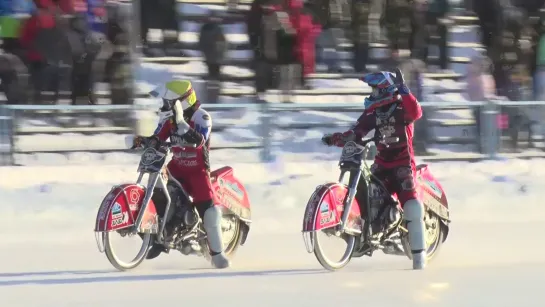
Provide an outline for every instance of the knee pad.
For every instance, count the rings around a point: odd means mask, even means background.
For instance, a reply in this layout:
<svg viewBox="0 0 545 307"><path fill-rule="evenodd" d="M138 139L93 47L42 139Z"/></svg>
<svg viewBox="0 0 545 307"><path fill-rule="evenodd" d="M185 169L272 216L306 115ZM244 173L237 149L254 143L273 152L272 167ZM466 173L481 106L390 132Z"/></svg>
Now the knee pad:
<svg viewBox="0 0 545 307"><path fill-rule="evenodd" d="M223 246L221 225L222 213L220 209L216 205L208 208L205 212L203 216L203 225L207 235L207 239L210 250L210 255L214 256L223 252Z"/></svg>
<svg viewBox="0 0 545 307"><path fill-rule="evenodd" d="M423 204L419 201L415 199L411 199L406 202L403 207L404 211L404 219L409 222L414 221L423 220L424 218L424 208Z"/></svg>
<svg viewBox="0 0 545 307"><path fill-rule="evenodd" d="M207 209L204 213L202 217L203 221L203 225L205 228L205 230L209 228L219 227L219 226L221 222L222 214L221 210L217 207L216 206L212 206Z"/></svg>
<svg viewBox="0 0 545 307"><path fill-rule="evenodd" d="M205 213L209 208L214 207L213 201L211 200L207 200L209 201L205 201L197 203L194 204L198 213L200 217L204 219Z"/></svg>
<svg viewBox="0 0 545 307"><path fill-rule="evenodd" d="M425 234L424 215L424 207L419 201L415 199L411 199L405 203L404 208L404 218L407 222L407 227L409 238L409 243L413 254L421 252L425 250L426 246Z"/></svg>

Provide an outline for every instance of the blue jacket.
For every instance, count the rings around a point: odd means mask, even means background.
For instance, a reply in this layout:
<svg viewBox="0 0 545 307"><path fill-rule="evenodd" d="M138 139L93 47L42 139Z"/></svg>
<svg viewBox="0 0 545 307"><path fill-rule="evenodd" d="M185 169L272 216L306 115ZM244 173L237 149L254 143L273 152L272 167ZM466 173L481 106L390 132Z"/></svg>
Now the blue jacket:
<svg viewBox="0 0 545 307"><path fill-rule="evenodd" d="M90 29L97 32L104 33L106 32L106 16L99 16L94 13L94 9L99 8L104 8L105 4L105 0L88 0L87 3L88 7L87 14L87 18Z"/></svg>

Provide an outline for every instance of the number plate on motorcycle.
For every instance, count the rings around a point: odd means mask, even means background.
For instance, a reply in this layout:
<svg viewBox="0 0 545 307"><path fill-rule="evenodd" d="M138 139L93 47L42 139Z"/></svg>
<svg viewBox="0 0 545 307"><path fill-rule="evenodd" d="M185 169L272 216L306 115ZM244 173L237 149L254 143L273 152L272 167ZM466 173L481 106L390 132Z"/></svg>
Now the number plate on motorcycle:
<svg viewBox="0 0 545 307"><path fill-rule="evenodd" d="M147 148L142 154L139 166L139 171L148 172L158 172L162 167L165 162L166 158L165 154L160 152L153 148Z"/></svg>
<svg viewBox="0 0 545 307"><path fill-rule="evenodd" d="M347 142L343 148L341 159L345 159L353 157L356 155L363 153L364 147L358 145L354 142Z"/></svg>

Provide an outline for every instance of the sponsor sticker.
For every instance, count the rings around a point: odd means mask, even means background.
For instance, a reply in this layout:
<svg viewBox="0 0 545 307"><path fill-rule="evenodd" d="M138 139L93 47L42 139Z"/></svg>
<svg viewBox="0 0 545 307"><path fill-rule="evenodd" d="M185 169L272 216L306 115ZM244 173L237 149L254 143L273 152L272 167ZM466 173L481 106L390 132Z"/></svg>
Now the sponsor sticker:
<svg viewBox="0 0 545 307"><path fill-rule="evenodd" d="M323 200L320 207L320 211L322 214L325 213L329 212L329 207L330 207L328 202L324 201Z"/></svg>
<svg viewBox="0 0 545 307"><path fill-rule="evenodd" d="M130 204L137 204L140 198L140 195L137 189L132 189L129 194L129 198Z"/></svg>
<svg viewBox="0 0 545 307"><path fill-rule="evenodd" d="M194 167L198 165L198 162L195 160L175 160L179 165L187 167Z"/></svg>
<svg viewBox="0 0 545 307"><path fill-rule="evenodd" d="M331 211L331 212L323 214L322 215L320 219L320 225L323 225L328 223L334 220L334 211Z"/></svg>
<svg viewBox="0 0 545 307"><path fill-rule="evenodd" d="M113 227L119 226L127 223L128 221L128 214L129 213L125 212L121 214L120 215L120 216L116 218L112 218L111 225Z"/></svg>
<svg viewBox="0 0 545 307"><path fill-rule="evenodd" d="M243 200L244 198L244 193L240 188L237 183L233 182L225 182L225 185L231 193L229 194L235 194L232 196L234 196L240 200Z"/></svg>
<svg viewBox="0 0 545 307"><path fill-rule="evenodd" d="M112 219L116 219L122 216L122 212L121 205L117 202L115 202L112 208L111 213Z"/></svg>

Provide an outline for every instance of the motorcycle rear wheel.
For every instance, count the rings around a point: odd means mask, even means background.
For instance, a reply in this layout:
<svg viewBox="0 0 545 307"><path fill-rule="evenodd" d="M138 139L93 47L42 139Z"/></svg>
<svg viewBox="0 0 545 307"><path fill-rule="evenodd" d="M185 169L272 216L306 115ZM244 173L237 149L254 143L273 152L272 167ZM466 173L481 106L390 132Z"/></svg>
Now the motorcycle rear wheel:
<svg viewBox="0 0 545 307"><path fill-rule="evenodd" d="M441 221L439 217L432 212L428 211L425 218L426 228L426 243L427 261L428 263L432 261L438 253L441 247L444 240L445 230L445 226ZM408 235L405 235L402 239L402 243L405 253L410 260L412 260L412 255L410 245L408 239Z"/></svg>
<svg viewBox="0 0 545 307"><path fill-rule="evenodd" d="M337 261L333 261L328 258L325 254L320 244L320 240L318 234L321 230L310 232L310 239L313 243L314 249L314 254L320 264L326 269L330 271L335 271L341 269L347 265L350 261L355 247L356 241L356 237L345 233L341 235L348 245L342 257Z"/></svg>
<svg viewBox="0 0 545 307"><path fill-rule="evenodd" d="M140 265L145 259L149 249L149 247L152 242L152 235L148 233L141 235L142 241L142 245L139 251L135 257L131 261L127 262L122 261L116 254L112 244L110 236L112 232L104 232L103 235L104 244L106 257L113 266L120 271L125 271L133 269Z"/></svg>
<svg viewBox="0 0 545 307"><path fill-rule="evenodd" d="M229 220L230 223L233 223L233 229L230 229L229 232L223 231L222 234L224 245L224 252L227 257L231 259L235 254L241 244L243 235L243 230L241 226L242 221L234 216L228 215L224 215L223 218L225 220ZM208 244L206 240L201 244L203 252L203 256L208 260L211 260L210 251Z"/></svg>

